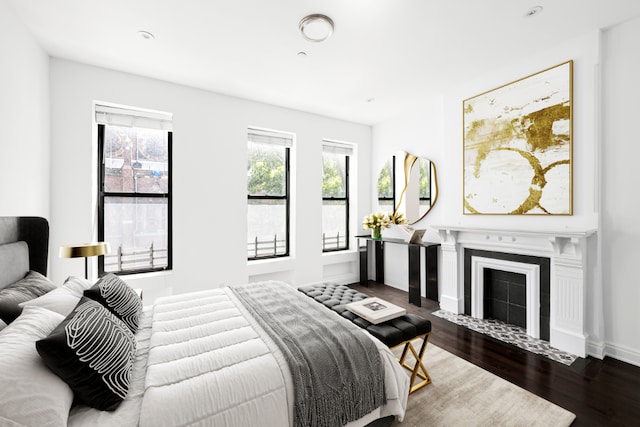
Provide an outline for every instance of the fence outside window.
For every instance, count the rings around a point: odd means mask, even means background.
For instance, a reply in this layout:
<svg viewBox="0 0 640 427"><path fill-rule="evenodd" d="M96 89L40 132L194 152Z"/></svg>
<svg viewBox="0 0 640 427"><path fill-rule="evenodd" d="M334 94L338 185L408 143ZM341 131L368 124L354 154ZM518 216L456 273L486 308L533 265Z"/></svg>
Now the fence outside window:
<svg viewBox="0 0 640 427"><path fill-rule="evenodd" d="M322 241L322 247L324 252L343 250L348 247L347 242L346 236L337 232L335 236L330 236L323 232Z"/></svg>
<svg viewBox="0 0 640 427"><path fill-rule="evenodd" d="M248 258L251 259L267 258L274 257L281 255L287 249L286 239L278 239L277 235L273 235L273 239L263 240L259 240L257 236L252 241L248 242Z"/></svg>
<svg viewBox="0 0 640 427"><path fill-rule="evenodd" d="M147 249L135 248L128 250L123 250L123 246L119 245L115 254L109 254L104 256L104 272L126 272L131 270L150 269L156 269L166 267L168 263L168 251L166 248L162 249L155 249L153 243Z"/></svg>
<svg viewBox="0 0 640 427"><path fill-rule="evenodd" d="M261 240L256 236L252 241L248 242L248 258L253 259L268 258L280 255L286 248L286 239L278 239L277 235L274 235L272 239ZM328 235L323 232L322 239L322 245L323 251L329 251L342 250L346 245L346 236L338 232L336 235Z"/></svg>

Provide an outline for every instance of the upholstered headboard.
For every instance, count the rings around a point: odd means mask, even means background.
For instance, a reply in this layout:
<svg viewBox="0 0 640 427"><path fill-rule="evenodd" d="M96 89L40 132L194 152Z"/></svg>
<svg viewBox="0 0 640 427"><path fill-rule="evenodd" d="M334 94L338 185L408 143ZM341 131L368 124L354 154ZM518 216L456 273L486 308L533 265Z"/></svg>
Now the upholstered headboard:
<svg viewBox="0 0 640 427"><path fill-rule="evenodd" d="M47 269L49 234L49 228L48 221L41 217L0 217L0 289L23 278L30 269L47 276Z"/></svg>

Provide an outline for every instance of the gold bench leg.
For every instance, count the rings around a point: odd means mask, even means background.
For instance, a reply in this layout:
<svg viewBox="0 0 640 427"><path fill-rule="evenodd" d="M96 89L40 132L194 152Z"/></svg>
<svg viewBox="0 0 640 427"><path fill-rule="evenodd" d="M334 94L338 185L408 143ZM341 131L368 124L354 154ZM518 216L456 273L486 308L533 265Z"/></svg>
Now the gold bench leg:
<svg viewBox="0 0 640 427"><path fill-rule="evenodd" d="M405 345L401 356L399 362L403 367L411 372L410 385L410 394L431 383L431 379L425 366L422 361L428 342L431 333L426 334L417 336L413 339L400 344L398 345ZM407 355L410 350L415 360L415 365L411 366L405 362ZM416 352L416 350L412 343L418 338L422 338L423 342L419 352ZM415 384L416 377L419 377L423 380Z"/></svg>

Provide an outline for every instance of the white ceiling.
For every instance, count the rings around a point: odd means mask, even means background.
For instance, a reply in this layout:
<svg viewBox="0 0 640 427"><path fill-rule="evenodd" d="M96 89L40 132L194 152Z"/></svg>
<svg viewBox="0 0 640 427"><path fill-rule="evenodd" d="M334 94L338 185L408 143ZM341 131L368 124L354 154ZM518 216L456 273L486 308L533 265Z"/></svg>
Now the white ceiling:
<svg viewBox="0 0 640 427"><path fill-rule="evenodd" d="M431 94L437 94L463 80L503 67L560 42L640 15L640 0L226 0L7 0L46 51L52 56L137 74L263 102L372 125L405 112ZM309 13L325 13L335 21L335 30L332 38L322 43L307 42L298 32L298 21ZM523 17L530 7L543 5L544 11L532 18ZM155 40L145 40L137 34L140 29L155 34ZM301 51L307 52L306 58L296 54Z"/></svg>

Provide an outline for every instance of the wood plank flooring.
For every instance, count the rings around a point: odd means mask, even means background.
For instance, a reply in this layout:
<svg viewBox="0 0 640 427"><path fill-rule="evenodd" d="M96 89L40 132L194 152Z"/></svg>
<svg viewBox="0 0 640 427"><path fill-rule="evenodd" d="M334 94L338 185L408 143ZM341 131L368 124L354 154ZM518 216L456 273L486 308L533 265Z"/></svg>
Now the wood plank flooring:
<svg viewBox="0 0 640 427"><path fill-rule="evenodd" d="M367 288L356 283L349 286L371 296L376 296L406 308L408 312L423 316L432 322L432 332L430 342L462 358L576 414L576 419L571 426L640 426L640 368L611 358L600 360L592 358L579 359L569 367L454 324L430 314L440 308L437 302L422 298L422 308L409 304L407 292L370 281Z"/></svg>

